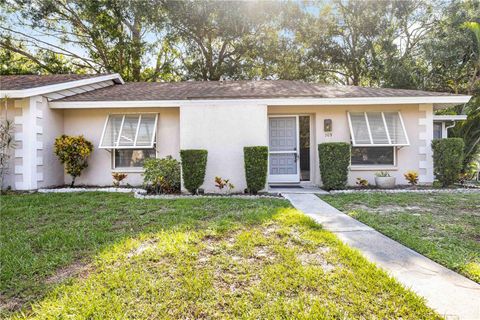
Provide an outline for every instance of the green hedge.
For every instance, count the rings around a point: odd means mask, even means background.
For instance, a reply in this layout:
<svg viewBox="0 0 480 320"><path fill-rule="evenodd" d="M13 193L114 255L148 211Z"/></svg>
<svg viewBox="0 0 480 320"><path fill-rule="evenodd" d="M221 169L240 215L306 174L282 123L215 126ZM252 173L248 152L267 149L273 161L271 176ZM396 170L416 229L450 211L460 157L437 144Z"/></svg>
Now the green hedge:
<svg viewBox="0 0 480 320"><path fill-rule="evenodd" d="M437 179L438 179L444 188L451 185L458 181L462 166L464 155L464 142L462 138L448 138L446 139L436 139L432 141L434 169L434 173Z"/></svg>
<svg viewBox="0 0 480 320"><path fill-rule="evenodd" d="M184 186L190 193L195 194L197 193L197 189L203 184L205 177L206 168L208 152L207 150L198 150L190 149L188 150L182 150L180 151L182 163L182 174L183 178Z"/></svg>
<svg viewBox="0 0 480 320"><path fill-rule="evenodd" d="M318 145L320 171L324 189L328 190L343 189L346 187L348 178L348 169L350 162L351 147L349 143L339 142L335 142L331 143L324 143Z"/></svg>
<svg viewBox="0 0 480 320"><path fill-rule="evenodd" d="M265 188L267 178L268 162L268 146L251 146L249 147L244 147L244 163L247 186L249 192L255 194L259 191Z"/></svg>

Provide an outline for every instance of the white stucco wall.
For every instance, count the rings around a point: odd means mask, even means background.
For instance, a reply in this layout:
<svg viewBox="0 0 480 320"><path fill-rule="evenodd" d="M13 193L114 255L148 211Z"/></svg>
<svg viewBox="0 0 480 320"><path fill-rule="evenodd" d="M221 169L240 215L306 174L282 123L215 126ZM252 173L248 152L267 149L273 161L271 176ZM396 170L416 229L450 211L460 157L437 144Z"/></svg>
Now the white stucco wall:
<svg viewBox="0 0 480 320"><path fill-rule="evenodd" d="M63 169L53 152L53 142L55 137L63 133L63 115L61 110L53 110L49 108L47 98L40 96L34 96L27 98L14 100L15 141L14 162L14 181L15 189L22 190L32 190L43 187L50 186L55 186L63 183Z"/></svg>
<svg viewBox="0 0 480 320"><path fill-rule="evenodd" d="M54 152L54 142L57 137L63 134L64 130L64 123L63 110L49 109L47 99L44 97L38 107L39 109L39 113L37 121L37 143L38 147L37 158L37 164L38 188L62 185L64 178L64 171L63 166L58 159Z"/></svg>
<svg viewBox="0 0 480 320"><path fill-rule="evenodd" d="M218 192L214 183L215 176L219 176L225 179L229 179L235 186L235 192L242 192L246 187L244 168L243 146L251 146L268 145L268 129L267 106L255 104L251 104L247 101L240 101L234 104L226 104L219 101L218 104L200 104L180 107L180 143L181 149L208 149L208 157L205 181L203 187L206 192Z"/></svg>
<svg viewBox="0 0 480 320"><path fill-rule="evenodd" d="M396 177L397 184L406 184L403 174L409 170L419 171L421 183L433 183L433 165L431 154L430 142L433 134L433 124L430 124L433 114L432 105L387 105L367 106L315 106L305 107L301 106L269 107L268 114L310 114L314 119L315 124L310 130L315 130L314 139L311 144L314 151L311 167L314 184L321 185L321 179L318 164L318 156L317 145L326 142L350 142L350 135L347 117L347 112L364 111L400 111L402 115L410 142L409 146L397 149L397 162L395 167L377 167L351 168L348 181L350 185L355 185L357 177L365 178L374 185L374 173L380 171L388 171L391 175ZM332 119L332 136L326 134L323 129L325 119Z"/></svg>
<svg viewBox="0 0 480 320"><path fill-rule="evenodd" d="M107 115L117 113L131 113L154 112L158 113L157 138L157 157L161 158L170 155L179 160L180 141L179 143L179 108L133 108L131 109L76 109L64 110L64 132L68 135L84 135L85 138L92 142L94 146L94 150L88 161L89 167L85 169L81 176L76 178L76 184L104 186L108 186L112 185L112 157L110 152L104 149L98 148ZM143 178L140 169L129 172L122 170L122 172L127 172L128 176L122 183L137 186L143 184ZM69 184L71 180L70 176L65 175L65 183Z"/></svg>
<svg viewBox="0 0 480 320"><path fill-rule="evenodd" d="M199 102L174 108L135 108L71 109L57 110L49 108L47 100L42 97L32 97L8 102L13 111L8 115L15 118L15 138L16 148L12 162L13 168L5 183L14 185L18 189L30 189L70 183L70 177L64 174L63 169L53 152L53 143L55 138L63 133L70 135L83 135L94 144L94 151L89 160L89 166L77 180L77 184L107 186L112 184L112 156L108 151L98 148L106 117L111 113L130 113L155 112L159 113L157 135L157 157L171 155L178 159L180 149L205 149L209 151L204 188L208 193L218 191L214 185L215 175L230 180L235 186L235 191L242 192L246 187L243 158L243 146L268 145L268 114L288 114L311 115L312 152L311 167L313 184L320 184L317 145L323 142L350 141L347 111L401 111L411 145L397 150L397 163L395 167L352 169L349 173L349 183L354 185L357 177L367 178L370 183L374 183L374 172L387 170L396 177L399 184L406 183L402 175L409 170L417 170L420 174L420 182L431 183L433 179L433 165L430 145L433 134L433 105L337 106L282 106L270 107L253 103L246 100L235 102ZM123 182L132 185L141 185L143 181L141 171L128 172L128 178ZM323 119L333 119L333 129L331 137L323 132Z"/></svg>

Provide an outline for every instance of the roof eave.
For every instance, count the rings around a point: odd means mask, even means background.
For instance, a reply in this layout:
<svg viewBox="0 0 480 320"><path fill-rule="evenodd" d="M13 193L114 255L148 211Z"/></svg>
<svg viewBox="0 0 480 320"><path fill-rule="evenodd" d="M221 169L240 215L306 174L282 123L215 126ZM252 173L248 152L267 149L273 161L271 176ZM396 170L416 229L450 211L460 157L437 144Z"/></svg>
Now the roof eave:
<svg viewBox="0 0 480 320"><path fill-rule="evenodd" d="M124 81L118 73L113 74L103 75L84 79L65 82L55 84L32 88L19 90L0 90L0 98L25 98L40 95L46 94L59 91L78 87L86 85L94 84L99 82L111 80L118 84L124 84Z"/></svg>
<svg viewBox="0 0 480 320"><path fill-rule="evenodd" d="M467 120L467 115L434 115L433 117L433 121L462 121Z"/></svg>
<svg viewBox="0 0 480 320"><path fill-rule="evenodd" d="M274 106L298 106L331 105L387 105L410 104L431 104L435 106L455 105L467 103L472 96L457 95L453 96L434 96L412 97L373 97L351 98L288 98L266 99L215 99L177 100L139 100L117 101L110 100L104 101L69 101L55 100L50 102L50 107L60 109L105 108L124 108L147 107L177 107L185 105L212 104L218 105L239 104L249 101L250 103Z"/></svg>

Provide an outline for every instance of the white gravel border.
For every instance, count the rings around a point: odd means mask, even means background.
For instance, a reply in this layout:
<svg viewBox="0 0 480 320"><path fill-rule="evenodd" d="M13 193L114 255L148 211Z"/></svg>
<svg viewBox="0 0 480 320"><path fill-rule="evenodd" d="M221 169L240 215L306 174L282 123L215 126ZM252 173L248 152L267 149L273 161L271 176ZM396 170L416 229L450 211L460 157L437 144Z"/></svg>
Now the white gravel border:
<svg viewBox="0 0 480 320"><path fill-rule="evenodd" d="M480 189L472 188L461 188L457 189L367 189L361 190L363 189L355 190L351 189L343 190L332 190L328 192L331 194L343 194L364 193L386 193L390 194L403 193L423 193L427 194L440 193L449 193L453 194L458 193L480 193Z"/></svg>
<svg viewBox="0 0 480 320"><path fill-rule="evenodd" d="M209 194L199 195L183 194L147 195L147 191L143 189L139 188L126 188L104 187L100 187L98 188L52 188L38 189L37 192L42 193L64 193L87 192L96 192L119 193L133 193L135 198L140 199L183 199L194 198L198 199L207 198L222 198L227 199L231 198L244 199L257 199L266 198L277 199L281 199L282 197L278 195L252 195L244 194L246 195L236 194L229 195L227 194L223 195L219 194Z"/></svg>
<svg viewBox="0 0 480 320"><path fill-rule="evenodd" d="M125 188L105 187L100 187L96 188L54 188L38 189L37 192L42 193L64 193L87 192L100 192L121 193L128 193L135 192L133 193L141 192L146 193L146 190L139 188Z"/></svg>
<svg viewBox="0 0 480 320"><path fill-rule="evenodd" d="M104 187L100 187L96 188L54 188L38 189L37 192L42 193L64 193L87 192L129 193L133 193L135 198L140 199L172 199L205 198L221 198L256 199L267 198L276 199L283 198L283 194L270 194L250 195L234 194L230 195L226 194L206 194L202 195L180 194L148 195L146 190L139 188L126 188ZM457 189L357 189L335 190L329 191L329 194L347 194L362 193L360 194L379 193L395 194L400 193L422 193L426 194L441 193L449 193L453 194L458 193L480 193L480 188L459 188Z"/></svg>
<svg viewBox="0 0 480 320"><path fill-rule="evenodd" d="M240 199L260 199L265 198L276 199L280 199L284 198L280 196L266 195L247 195L249 194L241 195L240 194L226 195L213 194L195 195L188 194L182 195L177 194L169 195L148 195L140 193L135 192L134 197L140 199L190 199L207 199L205 198L214 199L233 199L231 198Z"/></svg>

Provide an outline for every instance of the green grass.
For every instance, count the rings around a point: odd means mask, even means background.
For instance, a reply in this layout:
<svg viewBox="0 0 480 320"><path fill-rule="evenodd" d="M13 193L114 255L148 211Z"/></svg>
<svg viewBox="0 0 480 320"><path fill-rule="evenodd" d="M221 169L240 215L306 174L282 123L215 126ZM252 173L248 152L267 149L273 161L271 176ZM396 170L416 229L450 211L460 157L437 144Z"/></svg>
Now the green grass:
<svg viewBox="0 0 480 320"><path fill-rule="evenodd" d="M24 301L22 312L3 311L3 317L24 318L104 318L108 319L129 318L169 319L186 318L368 318L436 319L440 317L424 305L424 301L383 272L304 215L291 208L287 201L272 199L255 200L231 199L139 200L124 194L85 193L81 194L41 194L2 196L1 245L1 291L3 305L13 301ZM67 273L78 266L78 273Z"/></svg>
<svg viewBox="0 0 480 320"><path fill-rule="evenodd" d="M321 198L360 221L439 263L480 283L480 193L470 194L415 194L409 193L387 194L380 193L364 194L357 193L321 196Z"/></svg>

